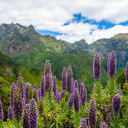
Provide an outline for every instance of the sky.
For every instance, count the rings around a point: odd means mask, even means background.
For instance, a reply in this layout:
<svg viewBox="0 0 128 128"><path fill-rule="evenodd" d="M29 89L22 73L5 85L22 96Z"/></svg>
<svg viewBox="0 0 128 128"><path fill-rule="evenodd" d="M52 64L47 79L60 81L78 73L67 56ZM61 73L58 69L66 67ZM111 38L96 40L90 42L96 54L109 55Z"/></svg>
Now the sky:
<svg viewBox="0 0 128 128"><path fill-rule="evenodd" d="M128 33L128 0L0 0L0 24L5 23L9 24L13 22L14 23L18 23L25 26L29 26L31 24L35 27L36 31L43 35L47 35L48 34L55 37L59 40L59 39L67 41L72 43L79 40L83 39L87 40L85 41L90 44L99 39L104 38L110 38L120 33Z"/></svg>

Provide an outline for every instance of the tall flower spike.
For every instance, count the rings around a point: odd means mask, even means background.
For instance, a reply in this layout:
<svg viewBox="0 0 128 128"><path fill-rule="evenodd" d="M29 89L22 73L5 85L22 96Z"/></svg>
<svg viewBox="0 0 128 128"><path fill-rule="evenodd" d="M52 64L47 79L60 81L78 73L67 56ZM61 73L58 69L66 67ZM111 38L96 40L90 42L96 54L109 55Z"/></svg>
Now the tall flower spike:
<svg viewBox="0 0 128 128"><path fill-rule="evenodd" d="M33 97L32 85L30 84L29 84L29 102Z"/></svg>
<svg viewBox="0 0 128 128"><path fill-rule="evenodd" d="M9 120L12 120L13 118L13 113L12 108L13 107L9 106L8 111L8 116Z"/></svg>
<svg viewBox="0 0 128 128"><path fill-rule="evenodd" d="M96 128L97 120L96 106L96 104L94 100L92 99L90 102L89 111L88 109L88 114L89 126L92 128Z"/></svg>
<svg viewBox="0 0 128 128"><path fill-rule="evenodd" d="M88 128L87 124L87 120L85 118L81 118L81 126L78 128Z"/></svg>
<svg viewBox="0 0 128 128"><path fill-rule="evenodd" d="M74 93L75 86L74 79L72 76L72 93Z"/></svg>
<svg viewBox="0 0 128 128"><path fill-rule="evenodd" d="M14 95L13 104L14 102L13 107L15 118L17 121L21 120L22 116L23 107L22 96L20 89L19 90L18 86L14 92Z"/></svg>
<svg viewBox="0 0 128 128"><path fill-rule="evenodd" d="M45 95L45 78L46 77L42 76L41 81L41 96L44 97Z"/></svg>
<svg viewBox="0 0 128 128"><path fill-rule="evenodd" d="M53 90L52 88L53 92L53 96L57 99L58 90L56 82L56 76L54 76L53 79Z"/></svg>
<svg viewBox="0 0 128 128"><path fill-rule="evenodd" d="M29 104L26 104L23 112L22 123L23 128L29 128L29 121L28 123L29 119Z"/></svg>
<svg viewBox="0 0 128 128"><path fill-rule="evenodd" d="M79 97L79 93L77 88L75 88L74 93L74 105L75 111L79 111L80 107Z"/></svg>
<svg viewBox="0 0 128 128"><path fill-rule="evenodd" d="M114 113L118 114L119 111L121 106L121 99L119 95L115 95L112 100L112 104Z"/></svg>
<svg viewBox="0 0 128 128"><path fill-rule="evenodd" d="M106 122L105 121L101 121L100 124L100 128L108 128L108 126Z"/></svg>
<svg viewBox="0 0 128 128"><path fill-rule="evenodd" d="M21 76L19 76L17 82L16 81L17 86L20 90L22 97L23 99L25 97L24 90L24 84L23 80Z"/></svg>
<svg viewBox="0 0 128 128"><path fill-rule="evenodd" d="M2 103L0 99L0 121L3 121L4 119L4 114L2 104Z"/></svg>
<svg viewBox="0 0 128 128"><path fill-rule="evenodd" d="M52 89L52 75L48 73L45 77L45 89L46 93L47 91L51 91Z"/></svg>
<svg viewBox="0 0 128 128"><path fill-rule="evenodd" d="M10 95L10 104L13 109L13 95L16 88L16 84L13 82L11 86Z"/></svg>
<svg viewBox="0 0 128 128"><path fill-rule="evenodd" d="M46 74L51 74L51 70L50 61L48 60L47 59L44 67L44 73L45 77L48 75Z"/></svg>
<svg viewBox="0 0 128 128"><path fill-rule="evenodd" d="M126 82L128 85L128 63L127 61L126 70L126 74L125 72L126 78Z"/></svg>
<svg viewBox="0 0 128 128"><path fill-rule="evenodd" d="M100 79L101 71L101 65L100 58L98 53L96 53L94 58L93 65L93 73L95 80L99 80Z"/></svg>
<svg viewBox="0 0 128 128"><path fill-rule="evenodd" d="M62 90L65 90L66 92L67 86L67 80L66 76L67 78L66 68L64 66L62 73Z"/></svg>
<svg viewBox="0 0 128 128"><path fill-rule="evenodd" d="M30 101L29 112L29 128L37 128L38 127L38 123L37 120L38 122L37 112L37 108L36 103L34 98Z"/></svg>
<svg viewBox="0 0 128 128"><path fill-rule="evenodd" d="M58 103L59 104L61 100L61 94L58 93L57 95Z"/></svg>
<svg viewBox="0 0 128 128"><path fill-rule="evenodd" d="M81 102L82 100L82 105L85 105L85 103L87 100L87 89L85 88L83 88L82 97Z"/></svg>
<svg viewBox="0 0 128 128"><path fill-rule="evenodd" d="M68 103L68 107L71 108L73 105L74 99L74 95L75 94L71 93Z"/></svg>
<svg viewBox="0 0 128 128"><path fill-rule="evenodd" d="M108 61L108 74L110 78L114 76L116 73L116 55L114 51L113 51L109 54Z"/></svg>
<svg viewBox="0 0 128 128"><path fill-rule="evenodd" d="M67 72L67 90L69 93L69 95L72 91L72 68L73 67L69 66Z"/></svg>
<svg viewBox="0 0 128 128"><path fill-rule="evenodd" d="M80 89L80 97L82 100L83 91L85 87L84 82L82 82Z"/></svg>
<svg viewBox="0 0 128 128"><path fill-rule="evenodd" d="M65 90L61 90L61 98L64 98L65 96Z"/></svg>
<svg viewBox="0 0 128 128"><path fill-rule="evenodd" d="M25 103L27 104L29 101L29 89L30 83L27 82L25 85Z"/></svg>
<svg viewBox="0 0 128 128"><path fill-rule="evenodd" d="M41 97L41 91L40 87L37 91L38 97L38 101Z"/></svg>

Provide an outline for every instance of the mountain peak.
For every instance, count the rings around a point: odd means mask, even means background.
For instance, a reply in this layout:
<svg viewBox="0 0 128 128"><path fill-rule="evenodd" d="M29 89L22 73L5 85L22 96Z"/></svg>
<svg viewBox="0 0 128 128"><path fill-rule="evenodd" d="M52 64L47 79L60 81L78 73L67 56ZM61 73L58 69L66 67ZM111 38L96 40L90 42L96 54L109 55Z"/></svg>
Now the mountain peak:
<svg viewBox="0 0 128 128"><path fill-rule="evenodd" d="M36 30L35 29L33 25L29 25L29 27L28 28L32 30Z"/></svg>

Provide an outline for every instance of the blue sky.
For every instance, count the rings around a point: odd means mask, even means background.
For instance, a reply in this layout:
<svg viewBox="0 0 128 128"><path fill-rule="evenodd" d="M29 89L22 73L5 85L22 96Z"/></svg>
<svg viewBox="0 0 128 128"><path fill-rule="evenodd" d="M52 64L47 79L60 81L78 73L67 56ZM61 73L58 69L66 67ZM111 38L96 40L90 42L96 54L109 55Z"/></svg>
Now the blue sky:
<svg viewBox="0 0 128 128"><path fill-rule="evenodd" d="M35 27L36 31L43 35L47 35L48 34L55 37L59 39L65 40L72 43L81 39L85 39L87 43L91 43L99 39L104 38L110 38L120 33L128 33L128 1L126 0L92 0L79 0L63 0L65 1L59 0L26 0L10 0L0 0L0 24L5 23L20 23L21 25L28 26L31 24ZM23 5L25 6L20 6Z"/></svg>

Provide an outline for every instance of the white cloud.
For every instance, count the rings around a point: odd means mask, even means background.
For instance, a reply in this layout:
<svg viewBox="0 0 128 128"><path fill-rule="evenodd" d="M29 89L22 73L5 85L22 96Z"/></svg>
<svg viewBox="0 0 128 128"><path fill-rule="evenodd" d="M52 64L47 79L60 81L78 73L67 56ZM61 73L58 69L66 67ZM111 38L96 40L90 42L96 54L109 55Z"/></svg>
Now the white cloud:
<svg viewBox="0 0 128 128"><path fill-rule="evenodd" d="M75 0L5 0L0 0L0 24L5 23L9 23L13 22L15 23L19 23L26 26L33 24L36 29L54 31L64 33L66 33L60 36L57 36L58 39L64 39L73 42L79 40L83 38L84 39L89 43L90 43L100 38L108 38L112 36L121 32L128 32L128 27L126 26L120 26L118 25L114 27L107 30L99 30L96 25L87 24L79 23L72 23L66 26L63 26L63 24L73 19L73 14L81 13L81 14L89 19L93 19L97 21L100 21L104 19L110 22L117 24L121 22L125 22L128 18L128 0ZM90 33L92 29L94 30L91 35Z"/></svg>

